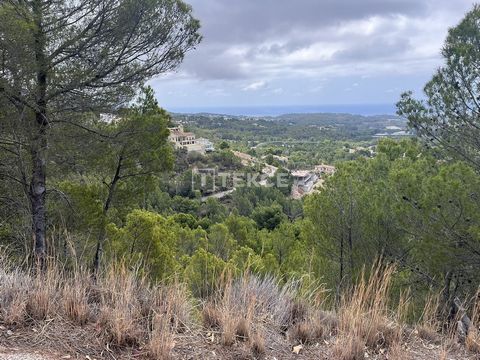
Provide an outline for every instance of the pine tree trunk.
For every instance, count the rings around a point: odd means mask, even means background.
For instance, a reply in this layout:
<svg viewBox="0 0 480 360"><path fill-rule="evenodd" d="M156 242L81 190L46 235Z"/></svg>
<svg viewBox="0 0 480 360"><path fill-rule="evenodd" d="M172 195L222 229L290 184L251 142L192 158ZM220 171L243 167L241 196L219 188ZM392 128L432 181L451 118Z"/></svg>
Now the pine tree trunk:
<svg viewBox="0 0 480 360"><path fill-rule="evenodd" d="M35 261L38 268L43 270L45 266L46 250L46 170L47 160L46 155L48 142L47 141L47 129L48 125L47 108L47 66L45 52L46 37L43 28L43 5L41 0L34 0L32 4L35 25L34 30L35 52L36 78L36 98L35 121L37 129L33 139L31 150L32 172L32 176L30 184L30 196Z"/></svg>
<svg viewBox="0 0 480 360"><path fill-rule="evenodd" d="M343 293L344 273L344 237L343 230L340 237L340 250L339 259L340 267L339 278L338 283L336 289L336 294L335 305L337 308L341 305L341 301Z"/></svg>
<svg viewBox="0 0 480 360"><path fill-rule="evenodd" d="M95 252L92 271L95 277L99 270L102 256L103 256L103 244L105 240L106 234L106 219L105 221L107 214L108 210L108 208L106 212L104 209L102 222L100 226L100 229L97 241L96 251Z"/></svg>
<svg viewBox="0 0 480 360"><path fill-rule="evenodd" d="M103 245L105 241L106 235L106 224L108 212L110 208L116 188L117 183L120 179L120 174L122 166L123 158L120 154L118 161L116 169L115 174L109 186L108 191L108 195L103 208L102 221L100 225L99 235L97 241L97 245L93 263L93 274L95 278L100 268L101 261L103 254Z"/></svg>
<svg viewBox="0 0 480 360"><path fill-rule="evenodd" d="M32 227L34 242L34 250L35 262L38 269L42 270L45 268L46 248L46 155L47 141L44 126L40 126L37 137L33 145L31 154L32 168L32 176L30 184L30 199L32 222Z"/></svg>
<svg viewBox="0 0 480 360"><path fill-rule="evenodd" d="M100 268L101 260L103 256L104 248L103 246L105 241L106 235L107 216L113 196L115 190L116 184L118 180L115 180L110 186L108 196L106 201L104 205L100 227L99 233L97 241L97 245L94 257L93 266L93 273L95 277Z"/></svg>

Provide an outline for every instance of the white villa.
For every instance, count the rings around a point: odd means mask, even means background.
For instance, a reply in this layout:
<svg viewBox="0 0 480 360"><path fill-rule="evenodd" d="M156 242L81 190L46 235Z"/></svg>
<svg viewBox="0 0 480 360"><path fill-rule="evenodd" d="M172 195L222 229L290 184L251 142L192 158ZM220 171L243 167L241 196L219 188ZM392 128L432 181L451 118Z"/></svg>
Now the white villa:
<svg viewBox="0 0 480 360"><path fill-rule="evenodd" d="M189 152L198 152L204 154L208 152L214 151L214 147L212 142L207 139L202 138L196 139L195 133L189 132L185 132L182 124L168 129L170 130L169 141L173 143L176 149L185 148Z"/></svg>
<svg viewBox="0 0 480 360"><path fill-rule="evenodd" d="M213 143L209 140L205 138L198 138L197 140L196 138L196 143L201 145L204 147L204 151L206 152L210 152L215 151L215 149Z"/></svg>
<svg viewBox="0 0 480 360"><path fill-rule="evenodd" d="M318 179L317 175L311 171L305 170L298 170L296 171L292 171L291 175L294 179L294 185L301 194L305 194L311 192L314 186Z"/></svg>
<svg viewBox="0 0 480 360"><path fill-rule="evenodd" d="M323 187L324 179L324 175L333 175L335 172L335 167L331 165L322 164L315 166L314 170L296 170L291 172L291 174L294 179L294 183L292 187L292 197L297 199L302 197L305 195L317 190L319 190Z"/></svg>

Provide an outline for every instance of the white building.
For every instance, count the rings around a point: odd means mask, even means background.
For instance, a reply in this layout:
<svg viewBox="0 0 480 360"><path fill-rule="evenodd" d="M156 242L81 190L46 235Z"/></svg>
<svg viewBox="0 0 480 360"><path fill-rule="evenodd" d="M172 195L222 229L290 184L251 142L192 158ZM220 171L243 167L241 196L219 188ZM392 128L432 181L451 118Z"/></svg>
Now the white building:
<svg viewBox="0 0 480 360"><path fill-rule="evenodd" d="M179 126L171 128L169 128L170 133L169 138L169 139L173 144L174 142L175 147L180 148L186 146L195 144L195 134L194 134L190 132L185 132L183 128L183 126L179 125Z"/></svg>
<svg viewBox="0 0 480 360"><path fill-rule="evenodd" d="M306 194L311 192L314 186L318 179L317 175L310 171L306 170L298 170L296 171L292 171L291 175L294 179L294 187L302 194Z"/></svg>
<svg viewBox="0 0 480 360"><path fill-rule="evenodd" d="M204 138L196 139L195 133L189 132L185 132L182 125L179 125L176 127L169 128L170 133L168 138L174 145L175 149L184 148L189 152L197 152L203 154L207 152L214 151L213 144L207 139L202 139Z"/></svg>
<svg viewBox="0 0 480 360"><path fill-rule="evenodd" d="M205 152L211 152L215 150L213 143L207 139L203 138L198 138L197 140L196 138L196 143L201 145L202 146L203 146Z"/></svg>

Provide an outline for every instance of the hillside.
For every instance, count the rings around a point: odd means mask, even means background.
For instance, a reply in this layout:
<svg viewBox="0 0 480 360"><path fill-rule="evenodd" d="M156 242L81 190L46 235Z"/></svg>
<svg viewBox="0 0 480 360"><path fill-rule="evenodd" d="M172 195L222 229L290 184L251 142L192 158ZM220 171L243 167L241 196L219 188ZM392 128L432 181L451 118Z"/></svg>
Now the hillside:
<svg viewBox="0 0 480 360"><path fill-rule="evenodd" d="M166 360L195 359L335 360L480 360L480 7L467 0L312 1L149 0L0 0L0 359Z"/></svg>
<svg viewBox="0 0 480 360"><path fill-rule="evenodd" d="M272 138L277 141L291 139L299 140L313 138L319 141L326 138L330 139L359 141L364 140L370 140L373 135L381 132L394 133L394 131L388 131L393 125L401 130L406 130L406 120L399 117L390 115L366 116L347 114L324 113L310 114L286 114L274 117L270 116L253 117L211 114L199 114L172 114L174 120L181 122L195 130L215 131L216 138L227 140L238 140L247 139L260 142ZM308 133L304 132L308 129Z"/></svg>
<svg viewBox="0 0 480 360"><path fill-rule="evenodd" d="M218 290L205 301L192 298L183 284L176 282L169 285L152 286L136 272L131 272L121 265L107 270L93 285L88 275L80 271L69 277L51 267L45 278L32 277L18 269L3 269L0 276L0 303L2 311L0 317L0 360L104 359L315 359L359 360L364 359L459 359L477 359L480 353L479 335L472 331L463 345L459 345L447 329L442 335L430 317L437 309L425 307L422 323L410 324L404 321L408 316L410 298L407 294L390 312L388 299L394 267L373 268L371 277L354 287L350 295L344 294L340 307L334 310L328 305L327 289L317 288L304 292L299 283L282 284L271 278L260 278L250 275L234 280L227 278L220 282Z"/></svg>

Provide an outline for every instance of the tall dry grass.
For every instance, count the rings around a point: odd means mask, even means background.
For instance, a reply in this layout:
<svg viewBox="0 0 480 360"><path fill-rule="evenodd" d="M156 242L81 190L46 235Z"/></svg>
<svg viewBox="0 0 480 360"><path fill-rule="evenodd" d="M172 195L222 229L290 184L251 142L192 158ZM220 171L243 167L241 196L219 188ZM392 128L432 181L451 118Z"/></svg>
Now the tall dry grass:
<svg viewBox="0 0 480 360"><path fill-rule="evenodd" d="M80 270L81 271L75 271L72 277L69 281L63 281L61 297L62 301L61 302L66 317L71 321L79 325L83 325L87 323L91 320L92 312L89 302L89 294L90 278L88 273Z"/></svg>
<svg viewBox="0 0 480 360"><path fill-rule="evenodd" d="M471 325L465 340L465 345L467 349L472 353L476 354L477 356L480 355L480 330L479 332L480 326L480 288L475 295L473 300L473 304L471 314Z"/></svg>
<svg viewBox="0 0 480 360"><path fill-rule="evenodd" d="M123 264L113 264L98 276L95 284L88 272L81 269L67 272L52 266L43 274L35 276L13 267L0 266L0 323L17 327L26 326L47 320L93 329L104 344L114 351L130 347L138 349L151 358L165 360L173 357L179 338L193 337L236 349L247 349L250 358L263 358L272 344L315 346L330 345L333 360L363 360L366 353L387 353L389 359L405 359L404 338L404 325L410 302L410 295L405 291L395 307L390 303L390 295L395 268L379 261L369 271L362 274L357 284L344 295L340 306L336 311L325 306L323 289L319 287L306 291L298 280L282 283L272 277L259 277L246 274L236 278L227 278L217 293L205 300L193 299L186 285L179 281L173 281L168 285L152 285L142 273ZM424 338L438 336L436 329L439 325L437 320L438 298L430 297L422 315L424 332L417 327L418 335ZM478 352L478 332L472 331L467 337L466 346L471 352ZM472 321L478 326L480 302L473 307Z"/></svg>
<svg viewBox="0 0 480 360"><path fill-rule="evenodd" d="M236 343L244 343L250 348L251 354L254 358L260 358L265 352L266 344L270 343L274 337L286 338L293 344L308 344L320 341L331 334L337 325L336 317L333 313L319 309L319 302L315 295L319 291L303 292L301 283L293 281L282 285L272 277L260 278L246 274L242 278L227 281L223 287L222 291L205 303L202 310L203 324L207 329L213 330L218 333L220 343L226 346L231 346Z"/></svg>
<svg viewBox="0 0 480 360"><path fill-rule="evenodd" d="M416 327L416 331L419 337L424 340L431 343L435 344L439 344L441 339L438 332L441 328L441 324L439 320L438 315L440 307L440 303L441 293L437 292L438 293L429 293L426 298L423 310L421 315L420 320Z"/></svg>
<svg viewBox="0 0 480 360"><path fill-rule="evenodd" d="M111 266L93 282L90 274L80 269L67 273L51 265L45 273L34 276L20 269L0 269L0 323L19 327L31 325L45 320L70 323L79 326L91 326L110 348L122 348L134 346L144 348L152 359L169 359L174 343L173 338L176 333L184 332L192 326L192 301L185 286L177 282L167 286L153 286L137 271L128 269L123 263Z"/></svg>
<svg viewBox="0 0 480 360"><path fill-rule="evenodd" d="M374 264L370 270L369 276L363 271L358 282L347 295L343 297L339 312L338 336L333 350L336 358L343 360L356 360L365 358L365 352L371 351L376 352L380 349L389 349L393 352L397 352L402 340L402 320L409 302L405 296L396 310L392 311L390 304L390 293L395 266L383 265L380 260Z"/></svg>
<svg viewBox="0 0 480 360"><path fill-rule="evenodd" d="M0 317L5 324L10 325L24 324L27 314L27 308L28 294L31 287L31 278L27 276L18 270L8 271L1 269L0 272Z"/></svg>
<svg viewBox="0 0 480 360"><path fill-rule="evenodd" d="M256 277L247 275L237 280L227 279L222 291L205 303L202 311L204 327L215 330L220 334L221 343L227 346L233 345L237 341L250 342L255 352L261 352L264 342L262 338L267 326L271 328L281 328L288 320L285 315L285 310L290 306L289 301L295 297L294 289L288 286L279 287L277 282L272 278L260 279Z"/></svg>

